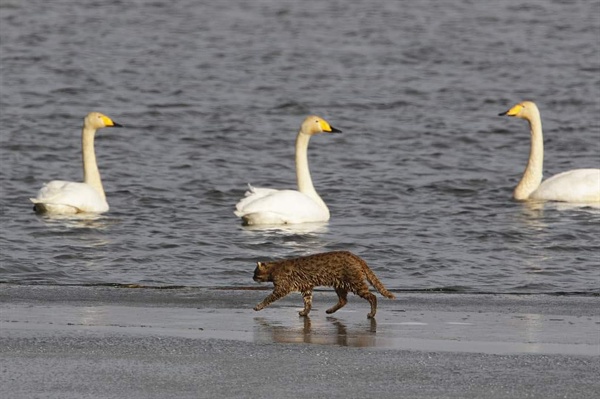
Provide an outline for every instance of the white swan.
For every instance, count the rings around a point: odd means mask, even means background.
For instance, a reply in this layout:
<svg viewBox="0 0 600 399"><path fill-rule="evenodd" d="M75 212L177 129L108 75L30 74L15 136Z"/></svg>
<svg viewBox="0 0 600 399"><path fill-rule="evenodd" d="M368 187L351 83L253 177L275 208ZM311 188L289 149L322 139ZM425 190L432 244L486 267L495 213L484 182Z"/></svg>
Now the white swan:
<svg viewBox="0 0 600 399"><path fill-rule="evenodd" d="M600 202L600 169L580 169L572 170L558 174L542 182L543 158L543 137L540 113L535 103L528 100L515 105L507 111L499 114L524 119L529 122L531 134L531 146L528 164L520 181L514 190L513 197L517 200L525 200L529 199L538 200L585 203Z"/></svg>
<svg viewBox="0 0 600 399"><path fill-rule="evenodd" d="M325 132L338 134L341 130L336 129L323 119L317 116L308 116L302 124L296 140L296 166L298 190L279 190L267 188L255 188L249 185L249 191L245 195L236 205L235 215L242 218L244 225L271 225L294 224L312 222L324 222L329 220L330 214L326 205L317 193L312 182L308 165L307 149L311 136Z"/></svg>
<svg viewBox="0 0 600 399"><path fill-rule="evenodd" d="M96 112L91 112L85 117L82 132L82 148L84 183L55 180L47 183L39 190L36 198L29 199L34 203L34 211L38 213L62 215L70 215L80 213L100 213L108 211L109 207L105 195L97 165L94 148L94 139L97 129L108 127L123 127L103 114Z"/></svg>

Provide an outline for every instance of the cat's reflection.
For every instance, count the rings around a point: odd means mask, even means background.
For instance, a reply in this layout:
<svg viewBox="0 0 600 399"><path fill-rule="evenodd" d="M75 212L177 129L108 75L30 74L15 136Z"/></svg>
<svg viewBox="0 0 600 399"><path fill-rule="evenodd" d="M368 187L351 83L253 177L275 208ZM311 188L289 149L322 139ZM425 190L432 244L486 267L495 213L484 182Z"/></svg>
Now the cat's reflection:
<svg viewBox="0 0 600 399"><path fill-rule="evenodd" d="M377 327L377 323L374 318L367 321L350 329L341 321L334 317L326 317L325 321L321 320L317 322L313 322L309 316L297 318L298 322L293 325L283 325L268 319L260 317L254 318L256 324L255 333L255 340L262 342L293 343L302 343L359 347L366 347L377 346L375 336Z"/></svg>

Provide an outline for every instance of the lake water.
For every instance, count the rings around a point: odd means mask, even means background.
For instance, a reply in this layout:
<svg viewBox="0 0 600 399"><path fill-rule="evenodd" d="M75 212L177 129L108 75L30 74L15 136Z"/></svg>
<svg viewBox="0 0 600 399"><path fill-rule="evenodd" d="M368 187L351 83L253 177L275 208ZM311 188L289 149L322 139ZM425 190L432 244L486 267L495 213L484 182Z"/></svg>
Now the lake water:
<svg viewBox="0 0 600 399"><path fill-rule="evenodd" d="M524 169L529 151L529 132L525 121L496 116L521 100L536 100L544 123L546 177L571 168L600 167L600 1L437 1L399 2L391 0L319 1L106 1L102 2L1 0L0 194L0 281L21 284L137 284L153 286L233 287L256 286L251 277L256 261L345 249L364 257L388 288L396 291L438 289L475 292L564 293L600 293L600 210L551 204L524 204L511 199L512 190ZM332 212L330 223L283 229L243 228L232 210L250 182L257 187L295 188L294 140L301 121L314 112L344 132L340 135L320 135L310 140L309 157L313 182ZM95 150L111 210L99 218L67 220L36 216L29 201L46 180L81 180L80 131L83 117L91 110L103 112L128 128L99 131Z"/></svg>

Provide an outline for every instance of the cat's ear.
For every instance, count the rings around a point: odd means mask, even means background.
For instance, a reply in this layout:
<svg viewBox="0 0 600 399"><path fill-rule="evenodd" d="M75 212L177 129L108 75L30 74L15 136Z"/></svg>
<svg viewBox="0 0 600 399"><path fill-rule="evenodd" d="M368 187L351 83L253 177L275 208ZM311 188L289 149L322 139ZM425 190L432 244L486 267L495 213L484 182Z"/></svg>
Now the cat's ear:
<svg viewBox="0 0 600 399"><path fill-rule="evenodd" d="M264 262L257 262L257 267L261 270L265 270L267 268L267 264Z"/></svg>

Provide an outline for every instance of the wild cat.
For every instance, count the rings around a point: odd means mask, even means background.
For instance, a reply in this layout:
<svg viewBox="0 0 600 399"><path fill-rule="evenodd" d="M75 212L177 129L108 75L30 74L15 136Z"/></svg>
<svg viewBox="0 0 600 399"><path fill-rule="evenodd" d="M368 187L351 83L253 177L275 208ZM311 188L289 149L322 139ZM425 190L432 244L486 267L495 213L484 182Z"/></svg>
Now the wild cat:
<svg viewBox="0 0 600 399"><path fill-rule="evenodd" d="M339 298L338 303L325 311L330 315L346 305L348 292L352 292L370 302L371 308L368 318L372 318L376 315L377 301L376 296L370 292L365 279L384 296L395 300L395 296L386 289L363 259L347 251L337 251L296 258L270 262L258 262L255 270L253 279L258 282L274 282L274 291L254 307L254 311L259 311L277 300L282 298L291 292L297 291L302 294L304 301L304 309L299 312L299 316L307 316L312 306L312 291L315 286L330 286L334 288Z"/></svg>

